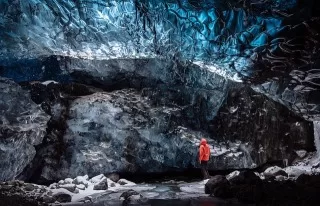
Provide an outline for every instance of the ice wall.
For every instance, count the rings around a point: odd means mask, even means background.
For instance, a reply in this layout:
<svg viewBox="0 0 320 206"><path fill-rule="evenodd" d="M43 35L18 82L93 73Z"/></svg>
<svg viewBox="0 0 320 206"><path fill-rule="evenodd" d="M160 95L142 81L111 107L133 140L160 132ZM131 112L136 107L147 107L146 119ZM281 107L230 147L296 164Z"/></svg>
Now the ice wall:
<svg viewBox="0 0 320 206"><path fill-rule="evenodd" d="M177 58L185 60L197 60L210 65L214 64L227 71L238 75L243 78L248 77L254 77L258 73L263 73L265 77L274 76L276 71L283 72L310 63L314 57L312 55L317 47L318 3L314 0L307 0L302 2L295 0L250 0L246 1L228 0L149 0L123 0L119 1L101 0L1 0L0 4L0 48L0 62L10 61L14 58L36 58L52 54L85 58L105 59L116 58L133 58L154 57Z"/></svg>

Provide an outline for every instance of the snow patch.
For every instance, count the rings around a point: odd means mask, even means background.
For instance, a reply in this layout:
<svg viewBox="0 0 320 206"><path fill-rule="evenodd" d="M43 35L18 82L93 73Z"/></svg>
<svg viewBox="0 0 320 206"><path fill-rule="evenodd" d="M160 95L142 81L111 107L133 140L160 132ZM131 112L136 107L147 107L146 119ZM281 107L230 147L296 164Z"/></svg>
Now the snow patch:
<svg viewBox="0 0 320 206"><path fill-rule="evenodd" d="M46 86L50 84L50 83L57 84L59 83L57 82L52 80L48 80L43 82L40 84L46 85Z"/></svg>

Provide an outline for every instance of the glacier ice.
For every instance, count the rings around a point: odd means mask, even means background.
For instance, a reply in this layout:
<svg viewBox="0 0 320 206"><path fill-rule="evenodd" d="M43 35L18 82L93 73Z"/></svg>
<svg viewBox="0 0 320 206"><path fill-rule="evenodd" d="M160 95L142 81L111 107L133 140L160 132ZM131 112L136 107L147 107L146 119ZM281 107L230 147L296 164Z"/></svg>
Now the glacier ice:
<svg viewBox="0 0 320 206"><path fill-rule="evenodd" d="M316 32L319 22L317 10L318 4L311 0L304 1L302 5L298 0L274 0L270 1L254 0L249 1L219 0L210 1L206 0L197 1L183 0L91 0L10 0L1 2L0 37L0 61L6 61L12 58L35 58L52 55L70 56L80 58L98 59L162 57L174 59L195 60L210 64L215 64L219 67L243 78L252 77L265 69L269 71L271 76L280 74L274 71L286 71L309 63L315 58L310 48L319 49ZM280 59L285 59L284 64L279 64Z"/></svg>

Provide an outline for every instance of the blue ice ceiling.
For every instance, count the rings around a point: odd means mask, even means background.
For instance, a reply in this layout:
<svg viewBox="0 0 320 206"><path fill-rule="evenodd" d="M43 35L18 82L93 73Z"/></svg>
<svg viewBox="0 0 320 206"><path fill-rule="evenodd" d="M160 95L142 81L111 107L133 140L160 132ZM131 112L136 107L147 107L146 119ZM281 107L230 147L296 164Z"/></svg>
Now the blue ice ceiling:
<svg viewBox="0 0 320 206"><path fill-rule="evenodd" d="M259 79L262 73L264 77L278 76L292 70L301 68L315 61L317 52L319 48L319 32L318 6L317 0L181 0L123 0L119 1L99 0L0 0L0 11L1 15L0 24L0 61L9 63L13 59L29 59L53 55L58 55L82 58L104 59L117 58L146 58L154 57L177 58L181 60L188 60L207 65L213 65L241 78L252 77Z"/></svg>

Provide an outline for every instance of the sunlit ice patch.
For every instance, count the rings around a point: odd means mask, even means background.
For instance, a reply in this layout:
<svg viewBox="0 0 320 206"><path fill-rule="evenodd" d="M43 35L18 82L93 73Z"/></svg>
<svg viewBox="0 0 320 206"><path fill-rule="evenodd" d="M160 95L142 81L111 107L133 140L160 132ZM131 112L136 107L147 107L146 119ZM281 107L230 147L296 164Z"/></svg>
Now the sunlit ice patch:
<svg viewBox="0 0 320 206"><path fill-rule="evenodd" d="M193 61L194 64L206 69L209 71L217 74L224 77L224 78L229 79L236 82L243 82L241 78L238 74L239 73L229 71L226 69L212 63L205 62L201 61Z"/></svg>

